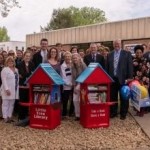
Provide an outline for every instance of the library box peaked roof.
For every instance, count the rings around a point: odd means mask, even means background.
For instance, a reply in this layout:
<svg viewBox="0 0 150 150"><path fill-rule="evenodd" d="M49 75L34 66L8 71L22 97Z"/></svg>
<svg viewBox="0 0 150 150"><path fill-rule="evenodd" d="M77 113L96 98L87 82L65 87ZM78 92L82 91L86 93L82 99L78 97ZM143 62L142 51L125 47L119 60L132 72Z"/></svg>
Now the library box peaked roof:
<svg viewBox="0 0 150 150"><path fill-rule="evenodd" d="M104 84L113 82L113 80L105 71L101 66L99 63L90 63L88 66L80 75L76 80L76 82L83 83L94 84L99 83Z"/></svg>
<svg viewBox="0 0 150 150"><path fill-rule="evenodd" d="M42 63L44 64L40 64L36 69L27 80L26 82L32 84L30 83L39 84L55 84L60 85L64 84L64 82L60 75L55 71L51 65L47 63Z"/></svg>

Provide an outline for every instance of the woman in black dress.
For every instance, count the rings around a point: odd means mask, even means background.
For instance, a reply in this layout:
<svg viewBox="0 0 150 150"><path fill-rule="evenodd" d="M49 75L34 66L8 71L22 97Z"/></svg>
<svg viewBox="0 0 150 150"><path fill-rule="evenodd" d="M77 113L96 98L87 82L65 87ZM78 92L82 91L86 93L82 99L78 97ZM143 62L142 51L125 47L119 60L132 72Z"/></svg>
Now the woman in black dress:
<svg viewBox="0 0 150 150"><path fill-rule="evenodd" d="M29 52L27 51L24 53L23 60L19 65L18 67L19 75L19 90L20 102L27 103L29 102L29 90L28 86L25 82L27 79L31 74L34 69L34 66L32 62L31 61L32 54ZM28 116L28 107L19 105L19 111L18 115L19 123L17 125L21 126L25 124L22 124L23 120L25 120Z"/></svg>

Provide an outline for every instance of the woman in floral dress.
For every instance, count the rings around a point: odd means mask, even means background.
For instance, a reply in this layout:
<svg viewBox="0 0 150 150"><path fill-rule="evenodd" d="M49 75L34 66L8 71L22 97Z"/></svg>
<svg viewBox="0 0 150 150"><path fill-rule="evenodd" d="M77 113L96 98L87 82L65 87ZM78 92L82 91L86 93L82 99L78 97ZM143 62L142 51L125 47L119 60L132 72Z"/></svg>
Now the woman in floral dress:
<svg viewBox="0 0 150 150"><path fill-rule="evenodd" d="M133 63L134 75L134 79L138 80L142 86L145 86L148 90L149 86L149 76L150 64L147 60L147 59L143 57L143 55L144 49L142 45L136 45L134 49L135 55L135 57L133 59ZM141 111L137 113L137 115L142 116L143 116L146 109L142 108L141 107Z"/></svg>

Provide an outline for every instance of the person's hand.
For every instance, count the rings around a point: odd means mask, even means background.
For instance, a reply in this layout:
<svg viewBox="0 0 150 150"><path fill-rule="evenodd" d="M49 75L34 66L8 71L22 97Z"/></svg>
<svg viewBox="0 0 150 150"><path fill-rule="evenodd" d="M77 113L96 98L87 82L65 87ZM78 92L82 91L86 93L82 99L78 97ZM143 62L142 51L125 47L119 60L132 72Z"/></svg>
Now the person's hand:
<svg viewBox="0 0 150 150"><path fill-rule="evenodd" d="M127 79L126 81L125 79L125 84L128 84L134 80L132 79Z"/></svg>
<svg viewBox="0 0 150 150"><path fill-rule="evenodd" d="M27 83L26 86L27 87L29 88L29 83Z"/></svg>
<svg viewBox="0 0 150 150"><path fill-rule="evenodd" d="M8 96L12 95L11 94L10 90L6 90L6 95Z"/></svg>
<svg viewBox="0 0 150 150"><path fill-rule="evenodd" d="M79 91L79 88L77 87L74 88L75 91Z"/></svg>
<svg viewBox="0 0 150 150"><path fill-rule="evenodd" d="M77 94L77 91L74 90L74 94Z"/></svg>
<svg viewBox="0 0 150 150"><path fill-rule="evenodd" d="M74 89L74 93L78 94L77 93L78 91L75 87Z"/></svg>
<svg viewBox="0 0 150 150"><path fill-rule="evenodd" d="M23 78L22 75L19 75L19 78Z"/></svg>
<svg viewBox="0 0 150 150"><path fill-rule="evenodd" d="M70 84L65 84L68 86L72 87L72 86L71 82Z"/></svg>
<svg viewBox="0 0 150 150"><path fill-rule="evenodd" d="M80 85L78 83L75 87L75 89L76 91L80 91Z"/></svg>
<svg viewBox="0 0 150 150"><path fill-rule="evenodd" d="M138 65L138 62L133 62L133 65L136 66Z"/></svg>

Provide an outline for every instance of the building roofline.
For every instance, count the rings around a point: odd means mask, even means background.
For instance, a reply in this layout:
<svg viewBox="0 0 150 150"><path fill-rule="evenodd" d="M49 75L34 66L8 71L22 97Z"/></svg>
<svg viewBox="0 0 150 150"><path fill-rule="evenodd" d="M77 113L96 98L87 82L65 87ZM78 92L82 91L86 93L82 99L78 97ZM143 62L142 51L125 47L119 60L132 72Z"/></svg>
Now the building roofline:
<svg viewBox="0 0 150 150"><path fill-rule="evenodd" d="M11 42L20 42L25 43L25 41L5 41L5 42L6 43ZM1 43L5 43L1 41L0 43Z"/></svg>
<svg viewBox="0 0 150 150"><path fill-rule="evenodd" d="M64 30L68 30L80 28L89 27L98 25L107 24L116 23L128 21L135 20L143 19L150 18L150 16L144 16L146 17L135 18L120 20L114 21L110 21L106 22L108 21L94 24L85 25L73 27L60 29L48 31L40 32L36 33L28 34L25 36L35 35L33 34L37 35L35 34L48 33L58 31Z"/></svg>

